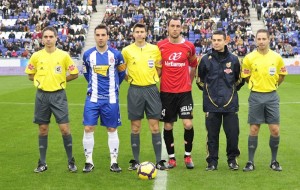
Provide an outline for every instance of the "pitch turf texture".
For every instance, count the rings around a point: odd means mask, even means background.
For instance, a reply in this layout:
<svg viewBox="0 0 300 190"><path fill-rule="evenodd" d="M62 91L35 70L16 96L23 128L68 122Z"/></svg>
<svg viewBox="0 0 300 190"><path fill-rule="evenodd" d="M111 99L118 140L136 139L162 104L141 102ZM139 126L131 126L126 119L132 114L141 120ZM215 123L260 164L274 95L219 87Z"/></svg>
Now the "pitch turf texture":
<svg viewBox="0 0 300 190"><path fill-rule="evenodd" d="M68 173L67 168L67 160L59 130L53 118L50 129L47 157L48 171L37 175L33 170L37 165L39 155L38 150L37 125L32 124L35 92L32 82L28 80L26 76L0 76L0 118L1 122L0 133L1 144L0 149L0 189L114 189L145 189L150 190L154 188L171 190L176 189L228 189L232 190L249 189L287 189L292 190L300 189L300 172L299 157L300 153L299 142L300 132L299 127L300 93L300 75L289 75L278 91L281 98L281 138L278 159L283 168L283 172L274 172L269 169L270 158L269 139L269 131L266 125L261 126L258 148L255 157L256 170L250 173L246 173L242 171L248 158L247 153L247 141L249 128L247 122L247 99L250 92L245 85L240 92L240 109L239 113L240 123L240 145L241 154L239 158L240 170L236 171L230 171L227 166L225 149L226 144L223 129L220 134L220 141L219 166L217 172L205 172L206 162L206 133L204 123L204 115L202 111L202 94L194 84L193 95L195 105L194 112L194 121L195 135L192 155L195 166L194 170L187 170L184 165L183 160L184 147L183 142L183 128L181 122L177 122L174 127L176 153L178 166L174 169L164 173L155 180L147 181L139 180L135 172L127 171L128 162L132 157L130 145L130 123L127 118L126 99L128 85L125 81L121 87L120 99L122 120L123 126L119 128L120 145L119 164L123 169L122 173L113 173L109 171L110 161L107 144L107 133L104 127L97 127L95 134L94 160L95 168L93 172L86 174L81 172L85 161L82 145L83 128L82 121L83 104L85 99L86 83L82 76L78 79L69 83L67 89L71 123L71 129L73 136L73 149L78 169L78 173ZM141 135L141 161L155 161L149 128L144 120Z"/></svg>

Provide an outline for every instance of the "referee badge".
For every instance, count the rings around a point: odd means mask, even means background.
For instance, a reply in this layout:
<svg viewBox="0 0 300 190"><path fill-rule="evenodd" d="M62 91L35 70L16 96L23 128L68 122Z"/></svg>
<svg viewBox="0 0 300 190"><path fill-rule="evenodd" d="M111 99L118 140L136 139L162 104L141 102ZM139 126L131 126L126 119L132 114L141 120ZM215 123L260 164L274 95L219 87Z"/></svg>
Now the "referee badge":
<svg viewBox="0 0 300 190"><path fill-rule="evenodd" d="M57 65L55 68L55 73L57 74L61 74L62 73L62 69L60 65Z"/></svg>
<svg viewBox="0 0 300 190"><path fill-rule="evenodd" d="M274 67L270 67L269 70L269 74L272 76L274 76L276 72L276 68Z"/></svg>
<svg viewBox="0 0 300 190"><path fill-rule="evenodd" d="M154 66L154 60L148 60L148 64L149 68L153 68Z"/></svg>

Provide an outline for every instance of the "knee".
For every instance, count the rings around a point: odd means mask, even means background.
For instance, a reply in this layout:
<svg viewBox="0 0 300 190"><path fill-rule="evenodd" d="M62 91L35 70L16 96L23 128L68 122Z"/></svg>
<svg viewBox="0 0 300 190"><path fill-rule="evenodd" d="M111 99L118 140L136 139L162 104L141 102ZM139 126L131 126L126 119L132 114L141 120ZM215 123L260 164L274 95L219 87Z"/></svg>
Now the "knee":
<svg viewBox="0 0 300 190"><path fill-rule="evenodd" d="M151 132L152 134L156 134L160 132L159 127L158 125L156 126L151 127Z"/></svg>
<svg viewBox="0 0 300 190"><path fill-rule="evenodd" d="M62 129L61 132L62 135L65 136L69 135L70 134L70 130L68 129Z"/></svg>
<svg viewBox="0 0 300 190"><path fill-rule="evenodd" d="M90 126L86 126L85 125L84 130L86 133L94 132L94 128L96 127Z"/></svg>
<svg viewBox="0 0 300 190"><path fill-rule="evenodd" d="M48 129L41 129L40 128L39 133L40 136L44 136L48 135Z"/></svg>
<svg viewBox="0 0 300 190"><path fill-rule="evenodd" d="M259 128L251 127L250 130L250 135L253 136L257 136L259 131Z"/></svg>
<svg viewBox="0 0 300 190"><path fill-rule="evenodd" d="M39 125L39 134L40 136L44 136L48 135L49 128L47 127L49 126L43 125Z"/></svg>
<svg viewBox="0 0 300 190"><path fill-rule="evenodd" d="M279 135L279 128L275 128L270 131L272 136L274 137L278 137Z"/></svg>
<svg viewBox="0 0 300 190"><path fill-rule="evenodd" d="M134 134L139 134L140 132L140 126L132 125L131 128L131 132Z"/></svg>
<svg viewBox="0 0 300 190"><path fill-rule="evenodd" d="M107 130L109 132L113 132L117 131L117 128L108 127Z"/></svg>
<svg viewBox="0 0 300 190"><path fill-rule="evenodd" d="M173 123L165 123L164 125L164 129L168 131L173 129Z"/></svg>
<svg viewBox="0 0 300 190"><path fill-rule="evenodd" d="M60 124L60 130L62 135L65 136L70 134L70 129L68 124Z"/></svg>
<svg viewBox="0 0 300 190"><path fill-rule="evenodd" d="M183 123L185 129L188 130L192 129L193 127L192 121L190 120L186 121Z"/></svg>

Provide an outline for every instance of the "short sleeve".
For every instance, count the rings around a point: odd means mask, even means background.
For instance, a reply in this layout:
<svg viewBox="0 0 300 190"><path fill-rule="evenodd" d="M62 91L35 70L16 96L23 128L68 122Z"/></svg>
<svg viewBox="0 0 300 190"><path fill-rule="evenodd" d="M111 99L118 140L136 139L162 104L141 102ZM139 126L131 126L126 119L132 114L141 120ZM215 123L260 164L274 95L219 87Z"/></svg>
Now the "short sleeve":
<svg viewBox="0 0 300 190"><path fill-rule="evenodd" d="M35 74L37 70L36 71L37 59L37 53L34 53L29 60L29 61L26 67L25 72L27 74Z"/></svg>
<svg viewBox="0 0 300 190"><path fill-rule="evenodd" d="M79 73L78 69L76 65L69 55L67 54L66 54L65 58L64 62L65 60L65 65L67 66L67 70L68 70L70 74L77 74Z"/></svg>
<svg viewBox="0 0 300 190"><path fill-rule="evenodd" d="M246 57L242 60L242 70L241 74L242 78L246 78L250 76L251 74L250 62L248 56L244 56Z"/></svg>

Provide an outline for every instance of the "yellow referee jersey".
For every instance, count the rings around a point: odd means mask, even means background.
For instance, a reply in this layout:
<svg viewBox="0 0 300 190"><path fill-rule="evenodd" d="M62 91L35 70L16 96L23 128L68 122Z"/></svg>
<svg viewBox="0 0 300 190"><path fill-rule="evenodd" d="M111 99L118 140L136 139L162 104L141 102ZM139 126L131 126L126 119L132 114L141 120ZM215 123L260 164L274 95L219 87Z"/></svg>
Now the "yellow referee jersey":
<svg viewBox="0 0 300 190"><path fill-rule="evenodd" d="M39 89L46 91L55 91L67 88L66 87L66 80L67 70L71 74L77 74L78 70L75 64L67 52L64 51L57 48L53 53L48 53L43 49L37 52L32 55L26 68L25 73L30 74L34 74L34 85Z"/></svg>
<svg viewBox="0 0 300 190"><path fill-rule="evenodd" d="M279 75L288 75L285 65L281 56L277 53L271 50L265 55L261 54L256 50L246 55L243 60L242 69L242 78L246 78L250 76L248 87L250 90L258 92L270 92L276 90L278 87L278 83Z"/></svg>
<svg viewBox="0 0 300 190"><path fill-rule="evenodd" d="M147 43L143 48L139 47L134 43L122 49L122 54L124 58L125 62L127 66L127 70L126 70L128 77L128 82L131 84L141 86L145 86L155 84L159 81L159 77L157 73L156 67L161 68L161 63L160 65L161 58L161 54L157 46Z"/></svg>

